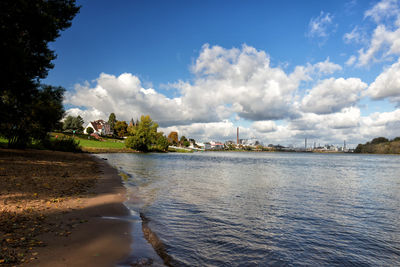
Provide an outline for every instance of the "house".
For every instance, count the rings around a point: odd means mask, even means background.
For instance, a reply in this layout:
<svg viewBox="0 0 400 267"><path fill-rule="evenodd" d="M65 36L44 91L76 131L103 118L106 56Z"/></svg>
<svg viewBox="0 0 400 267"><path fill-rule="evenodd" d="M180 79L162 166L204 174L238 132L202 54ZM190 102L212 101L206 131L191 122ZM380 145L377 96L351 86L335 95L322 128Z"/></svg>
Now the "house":
<svg viewBox="0 0 400 267"><path fill-rule="evenodd" d="M112 135L113 133L111 130L110 124L109 123L104 121L105 120L96 120L98 121L89 122L89 123L86 127L85 126L84 133L87 134L87 130L90 126L94 131L94 133L96 133L100 135Z"/></svg>

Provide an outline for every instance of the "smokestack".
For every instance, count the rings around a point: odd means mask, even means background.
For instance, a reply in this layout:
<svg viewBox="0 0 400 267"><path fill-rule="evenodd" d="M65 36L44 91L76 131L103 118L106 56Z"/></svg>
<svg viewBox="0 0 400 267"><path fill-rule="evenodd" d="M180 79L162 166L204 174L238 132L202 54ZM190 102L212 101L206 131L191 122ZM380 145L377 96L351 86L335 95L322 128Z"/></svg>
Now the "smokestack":
<svg viewBox="0 0 400 267"><path fill-rule="evenodd" d="M239 127L237 127L237 143L239 146Z"/></svg>
<svg viewBox="0 0 400 267"><path fill-rule="evenodd" d="M307 138L305 138L305 149L307 149Z"/></svg>

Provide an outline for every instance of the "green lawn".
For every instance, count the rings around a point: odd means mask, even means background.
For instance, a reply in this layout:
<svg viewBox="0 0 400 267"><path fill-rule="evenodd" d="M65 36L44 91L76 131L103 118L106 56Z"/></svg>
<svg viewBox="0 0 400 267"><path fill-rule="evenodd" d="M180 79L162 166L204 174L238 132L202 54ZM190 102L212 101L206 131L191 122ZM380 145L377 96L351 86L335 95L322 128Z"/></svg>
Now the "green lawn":
<svg viewBox="0 0 400 267"><path fill-rule="evenodd" d="M93 136L91 140L89 140L87 135L76 135L75 134L74 139L78 141L83 150L87 151L88 150L92 150L96 151L96 149L100 149L121 150L126 150L125 145L123 140L116 139L110 138L105 138L101 141L93 139ZM71 134L55 133L51 133L51 135L52 139L59 138L61 138L65 136L71 137L72 135ZM8 143L8 140L4 138L0 137L0 147L6 147Z"/></svg>
<svg viewBox="0 0 400 267"><path fill-rule="evenodd" d="M84 147L99 148L108 148L121 149L125 147L125 145L124 143L107 140L102 141L88 140L83 139L79 138L74 138L77 140L79 140L80 144L84 149Z"/></svg>
<svg viewBox="0 0 400 267"><path fill-rule="evenodd" d="M0 146L6 146L8 144L8 140L2 137L0 137Z"/></svg>
<svg viewBox="0 0 400 267"><path fill-rule="evenodd" d="M102 138L102 140L96 140L92 137L91 136L89 140L87 135L80 134L78 135L74 135L74 139L78 141L83 150L85 150L85 148L90 148L111 149L124 149L125 147L124 141L122 140L111 138ZM52 138L53 137L58 136L58 138L62 138L63 136L67 136L71 137L72 135L73 134L55 133L51 133Z"/></svg>

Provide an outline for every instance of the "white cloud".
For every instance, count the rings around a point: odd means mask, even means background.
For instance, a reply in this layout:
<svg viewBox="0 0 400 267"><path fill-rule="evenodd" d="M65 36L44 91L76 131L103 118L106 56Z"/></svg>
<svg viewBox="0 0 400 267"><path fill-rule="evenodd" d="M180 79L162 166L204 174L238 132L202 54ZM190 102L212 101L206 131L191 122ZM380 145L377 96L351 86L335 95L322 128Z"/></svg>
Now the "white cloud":
<svg viewBox="0 0 400 267"><path fill-rule="evenodd" d="M75 92L67 93L65 103L80 107L86 117L94 117L93 115L116 113L118 118L125 120L145 114L149 114L163 126L207 122L218 122L228 118L235 113L242 118L253 120L263 120L280 119L295 116L296 111L292 104L294 102L295 94L301 81L311 79L309 75L316 73L328 74L342 67L329 61L329 58L322 62L306 67L296 67L293 73L288 74L279 67L271 67L269 56L264 52L245 45L240 49L235 48L227 49L217 46L204 45L192 69L195 78L193 82L180 81L169 86L178 90L180 96L171 99L151 88L144 88L139 78L131 74L127 73L116 76L103 73L95 80L93 85L87 83L75 85Z"/></svg>
<svg viewBox="0 0 400 267"><path fill-rule="evenodd" d="M333 17L334 16L329 13L325 13L321 10L320 16L311 18L310 22L309 23L309 27L308 36L313 37L319 37L326 38L330 35L332 31L334 31L336 26L334 25L333 24Z"/></svg>
<svg viewBox="0 0 400 267"><path fill-rule="evenodd" d="M364 32L357 26L356 25L350 33L345 33L343 37L344 41L347 43L351 43L353 42L358 43L362 43L366 42L366 39L365 32Z"/></svg>
<svg viewBox="0 0 400 267"><path fill-rule="evenodd" d="M369 87L367 93L372 99L379 99L388 98L393 101L400 101L400 58L399 60L381 73Z"/></svg>
<svg viewBox="0 0 400 267"><path fill-rule="evenodd" d="M345 63L347 66L350 66L354 64L357 59L357 57L353 55L351 56L350 57Z"/></svg>
<svg viewBox="0 0 400 267"><path fill-rule="evenodd" d="M329 56L325 61L314 64L314 67L319 73L324 74L332 74L338 71L342 70L342 68L340 65L330 62Z"/></svg>
<svg viewBox="0 0 400 267"><path fill-rule="evenodd" d="M382 0L364 13L364 18L371 18L376 24L376 26L370 35L367 31L368 24L362 27L356 25L351 32L345 34L343 38L346 43L354 43L363 44L364 47L361 47L358 51L358 55L357 66L366 66L372 63L380 62L390 60L388 61L394 60L392 56L396 56L400 55L400 9L397 0ZM352 56L351 60L348 65L353 65L354 61Z"/></svg>
<svg viewBox="0 0 400 267"><path fill-rule="evenodd" d="M359 100L361 91L368 86L358 78L347 78L349 79L339 78L337 79L331 78L322 81L309 91L307 95L302 100L301 105L304 112L312 112L318 114L325 114L337 112L343 108L352 106Z"/></svg>
<svg viewBox="0 0 400 267"><path fill-rule="evenodd" d="M364 15L365 18L370 17L377 23L381 22L383 20L388 17L397 16L399 12L398 1L396 0L382 0L376 4L370 9L365 12Z"/></svg>
<svg viewBox="0 0 400 267"><path fill-rule="evenodd" d="M378 25L374 32L368 48L367 49L361 48L359 51L359 56L358 65L362 66L366 65L372 61L374 62L381 61L387 59L391 55L400 55L400 27L393 31L387 29L385 25Z"/></svg>
<svg viewBox="0 0 400 267"><path fill-rule="evenodd" d="M264 133L273 132L277 130L277 127L274 121L257 121L252 124L252 128L253 128L257 131L261 133Z"/></svg>
<svg viewBox="0 0 400 267"><path fill-rule="evenodd" d="M199 142L214 141L236 140L236 128L233 123L227 120L221 122L203 123L195 123L187 125L183 125L166 127L160 128L160 131L162 131L167 135L172 131L177 131L179 136L184 136L188 138L192 138ZM241 127L240 134L243 138L248 138L250 130L246 128Z"/></svg>

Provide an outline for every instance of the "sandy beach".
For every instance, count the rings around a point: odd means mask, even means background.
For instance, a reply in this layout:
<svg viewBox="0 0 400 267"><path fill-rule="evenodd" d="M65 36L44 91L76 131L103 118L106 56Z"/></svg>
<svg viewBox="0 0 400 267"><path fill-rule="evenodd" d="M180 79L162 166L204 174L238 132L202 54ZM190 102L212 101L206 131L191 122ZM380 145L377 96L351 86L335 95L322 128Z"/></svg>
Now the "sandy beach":
<svg viewBox="0 0 400 267"><path fill-rule="evenodd" d="M87 154L46 151L0 149L0 238L1 242L0 265L13 266L114 266L129 255L131 242L130 225L127 221L103 217L122 217L130 214L123 204L125 197L125 191L117 172L104 161Z"/></svg>

